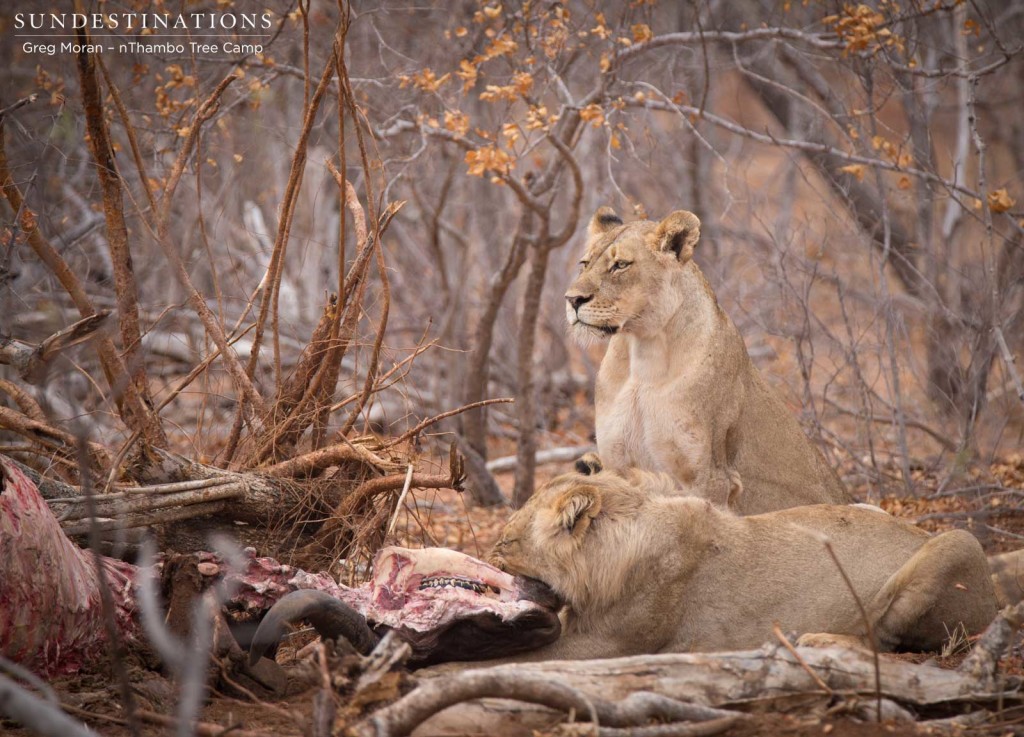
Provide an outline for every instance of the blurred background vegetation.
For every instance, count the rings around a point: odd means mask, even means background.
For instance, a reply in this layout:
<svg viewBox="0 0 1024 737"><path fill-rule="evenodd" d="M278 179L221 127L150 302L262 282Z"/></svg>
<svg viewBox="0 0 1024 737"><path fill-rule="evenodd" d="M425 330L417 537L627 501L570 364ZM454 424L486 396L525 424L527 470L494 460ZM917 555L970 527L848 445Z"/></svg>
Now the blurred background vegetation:
<svg viewBox="0 0 1024 737"><path fill-rule="evenodd" d="M98 341L50 361L46 381L33 383L4 366L5 450L40 467L58 463L62 451L23 418L99 439L117 459L143 446L167 448L211 466L257 469L332 446L383 448L396 438L417 466L447 461L450 441L465 456L469 490L481 504L499 503L514 490L494 482L495 458L513 454L517 497L533 489L537 453L591 444L594 376L604 347L572 345L565 328L563 295L582 248L583 227L596 207L610 204L628 219L690 209L704 222L696 256L754 359L861 497L999 485L986 471L997 458L1019 463L1024 420L1024 391L1013 358L1024 350L1024 135L1023 2L722 2L457 1L449 3L153 2L87 3L87 12L269 12L272 23L257 53L122 53L45 55L26 51L13 28L13 7L3 11L0 51L6 196L0 211L0 333L31 345L94 310L114 310L108 355ZM491 398L515 398L515 403L480 406L419 428L424 420ZM17 12L72 12L61 4L24 0ZM121 30L95 32L110 43L144 37Z"/></svg>

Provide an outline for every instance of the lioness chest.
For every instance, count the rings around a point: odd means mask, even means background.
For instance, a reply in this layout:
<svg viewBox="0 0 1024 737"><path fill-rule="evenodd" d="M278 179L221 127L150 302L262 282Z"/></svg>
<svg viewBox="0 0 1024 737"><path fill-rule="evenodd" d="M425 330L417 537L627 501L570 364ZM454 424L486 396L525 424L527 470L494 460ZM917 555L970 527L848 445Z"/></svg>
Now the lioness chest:
<svg viewBox="0 0 1024 737"><path fill-rule="evenodd" d="M705 463L705 444L698 424L693 418L677 419L666 404L665 391L679 393L676 387L652 387L631 377L617 388L598 386L596 436L600 457L612 469L637 467L652 471L668 473L682 482L697 481L698 471ZM686 401L685 397L672 396L672 402Z"/></svg>

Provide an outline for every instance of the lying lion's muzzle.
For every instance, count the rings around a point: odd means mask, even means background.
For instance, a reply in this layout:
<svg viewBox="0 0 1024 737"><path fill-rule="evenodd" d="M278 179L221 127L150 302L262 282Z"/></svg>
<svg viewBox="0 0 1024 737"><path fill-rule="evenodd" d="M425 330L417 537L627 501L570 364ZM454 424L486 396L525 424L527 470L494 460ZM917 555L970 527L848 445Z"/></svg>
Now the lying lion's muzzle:
<svg viewBox="0 0 1024 737"><path fill-rule="evenodd" d="M419 666L448 661L477 660L502 657L539 648L556 640L561 632L557 613L562 603L551 589L538 580L511 576L486 563L454 551L438 548L415 550L392 547L381 550L375 559L373 580L358 589L343 589L344 601L319 591L307 590L293 592L275 603L261 622L250 647L250 661L256 661L280 640L287 624L308 620L323 638L346 638L360 653L369 653L385 631L393 630L412 647L411 662Z"/></svg>

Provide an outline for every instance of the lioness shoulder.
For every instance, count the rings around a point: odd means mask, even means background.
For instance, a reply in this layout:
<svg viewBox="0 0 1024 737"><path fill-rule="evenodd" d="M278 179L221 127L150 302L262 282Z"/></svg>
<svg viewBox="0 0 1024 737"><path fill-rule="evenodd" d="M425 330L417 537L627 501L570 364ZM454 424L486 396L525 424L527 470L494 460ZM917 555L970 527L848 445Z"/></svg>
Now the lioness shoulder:
<svg viewBox="0 0 1024 737"><path fill-rule="evenodd" d="M700 236L700 221L692 212L676 211L659 222L644 220L626 224L608 208L600 209L591 221L580 273L565 294L567 318L577 336L610 338L596 384L596 434L600 459L610 469L638 468L667 473L690 492L746 515L813 503L845 503L851 500L831 467L807 438L795 418L764 381L750 359L740 334L720 307L709 284L692 257Z"/></svg>

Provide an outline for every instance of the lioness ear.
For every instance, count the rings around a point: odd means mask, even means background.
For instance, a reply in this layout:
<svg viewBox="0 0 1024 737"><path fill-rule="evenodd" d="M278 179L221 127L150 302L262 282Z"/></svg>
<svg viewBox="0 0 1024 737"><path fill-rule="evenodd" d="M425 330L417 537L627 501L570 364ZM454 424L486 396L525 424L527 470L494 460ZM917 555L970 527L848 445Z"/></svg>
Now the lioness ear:
<svg viewBox="0 0 1024 737"><path fill-rule="evenodd" d="M654 244L657 250L673 253L679 261L684 263L691 258L700 234L700 219L694 214L687 211L675 211L662 220L658 225L654 234Z"/></svg>
<svg viewBox="0 0 1024 737"><path fill-rule="evenodd" d="M600 499L596 490L589 486L577 486L566 493L559 502L558 511L559 522L564 529L575 536L582 535L589 525L590 521L600 510Z"/></svg>
<svg viewBox="0 0 1024 737"><path fill-rule="evenodd" d="M596 211L589 224L588 231L588 236L591 239L609 231L613 228L623 224L622 219L616 214L612 208L605 206L600 208Z"/></svg>

